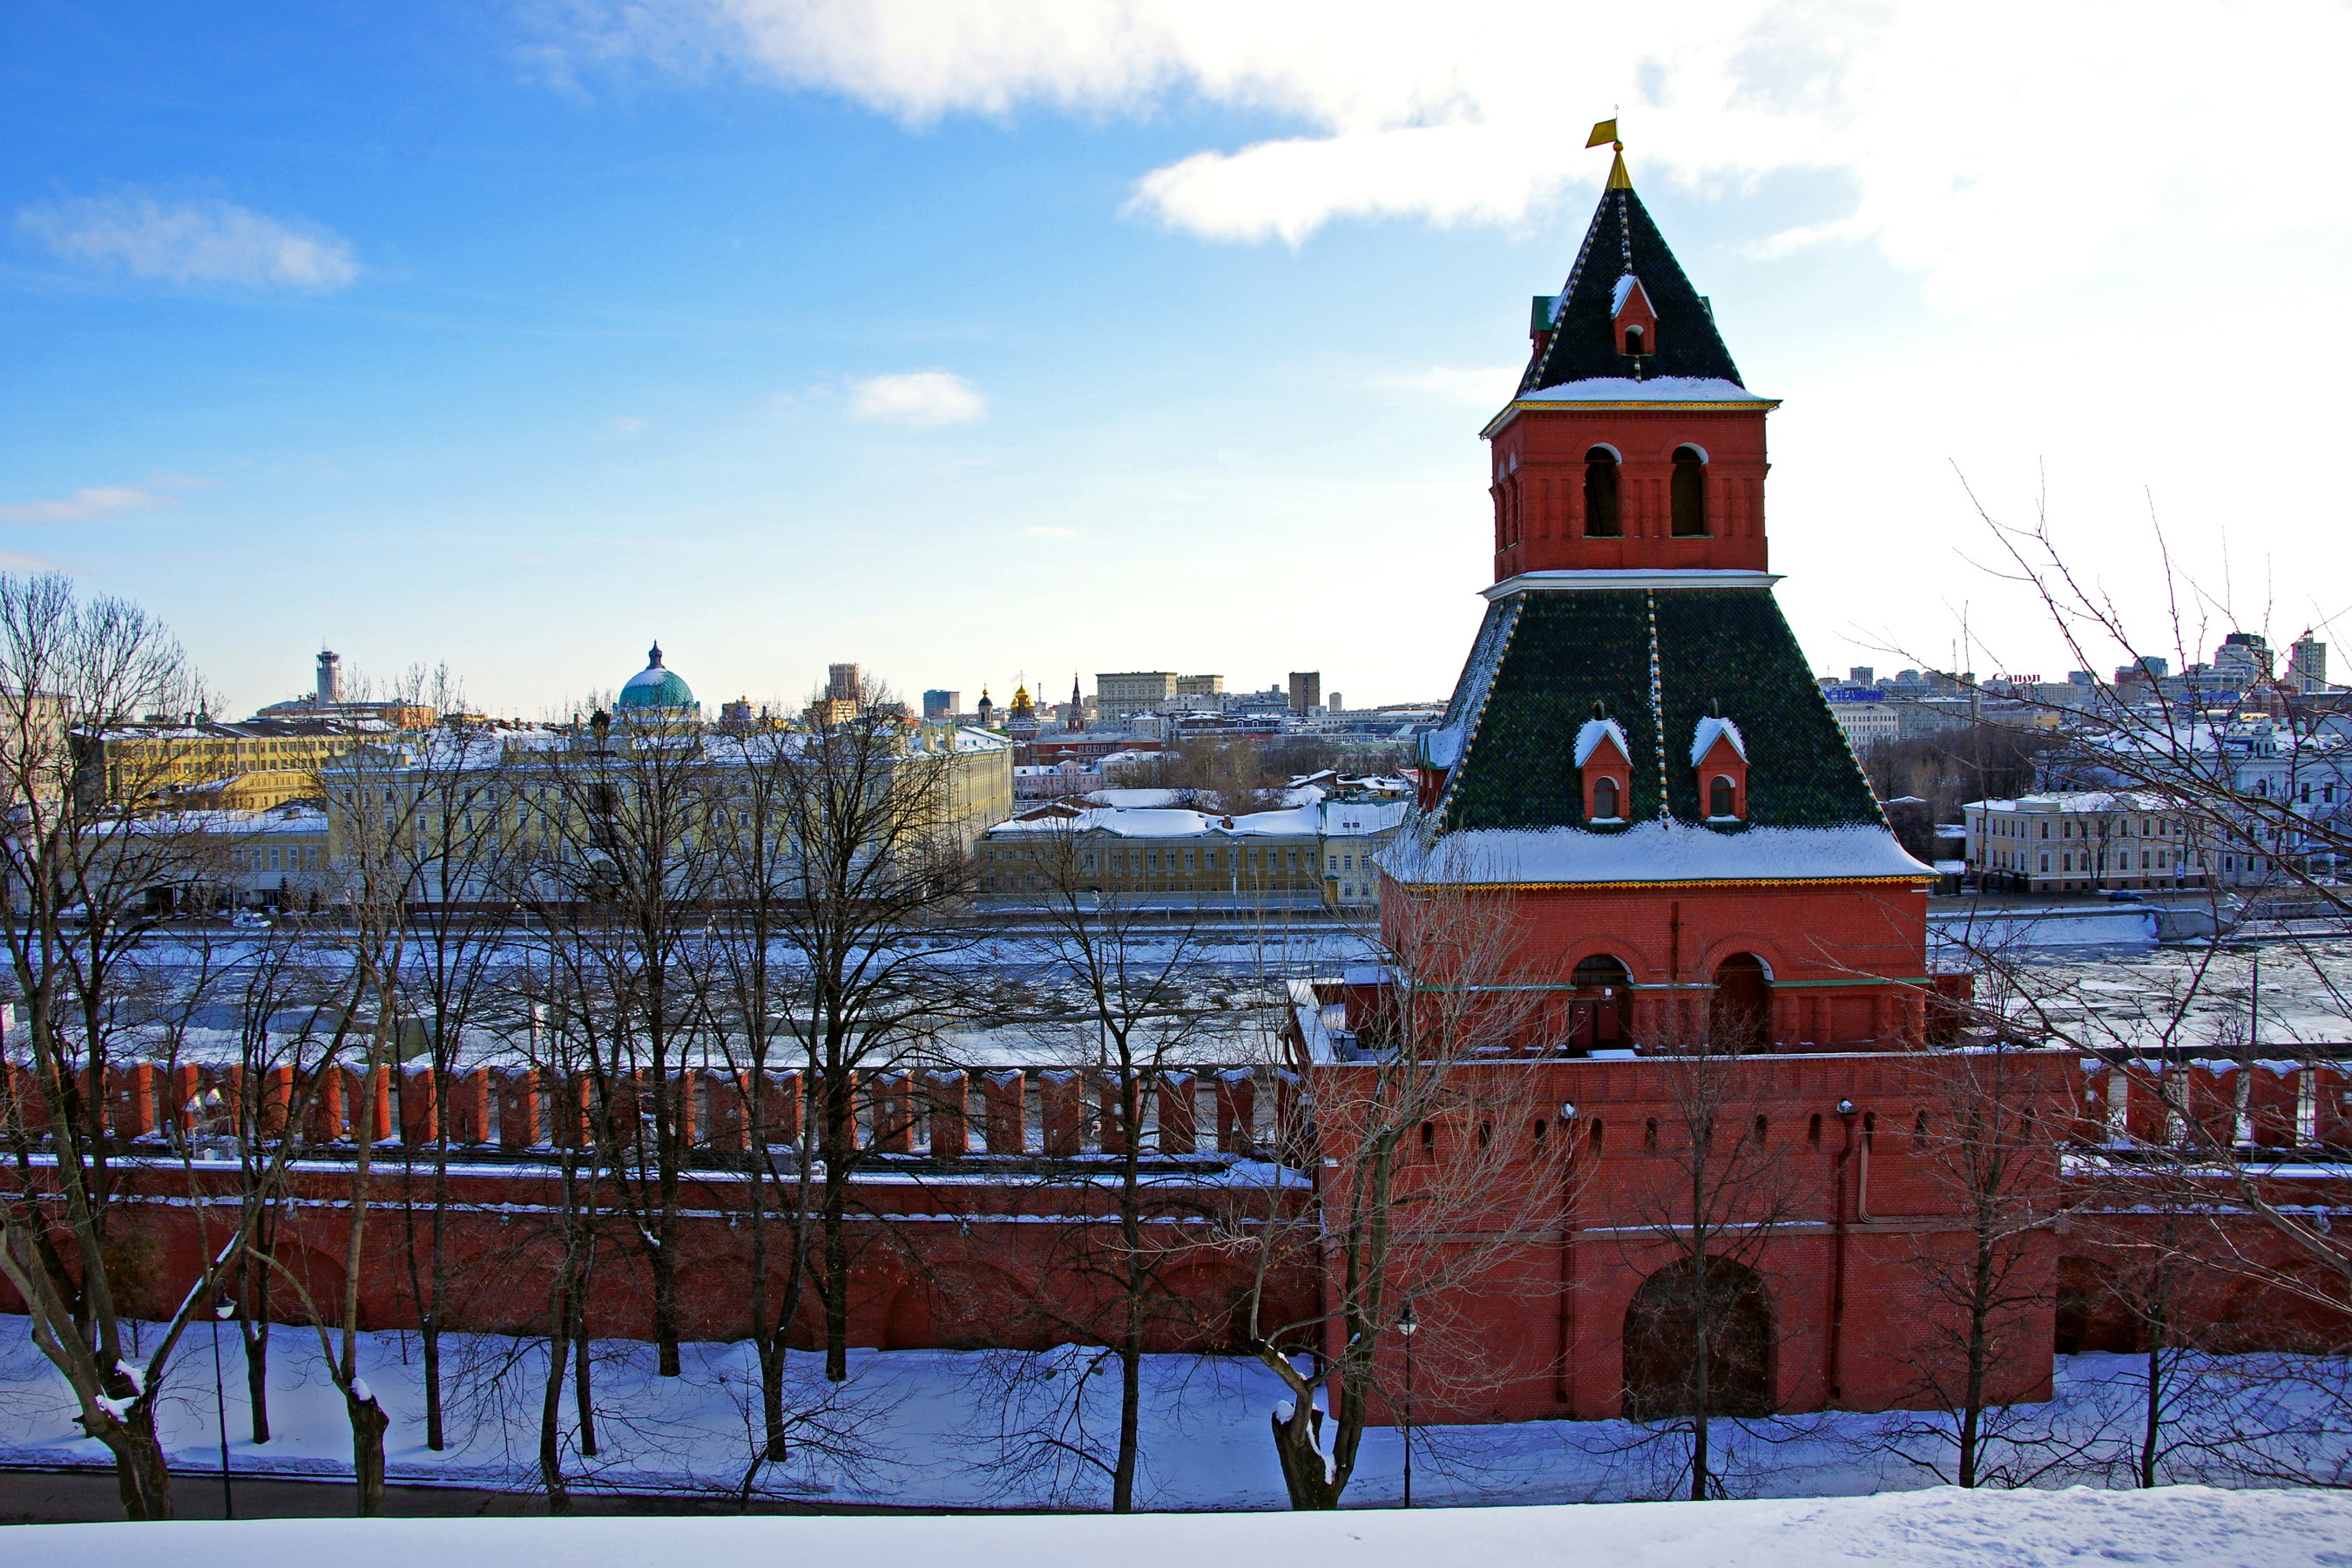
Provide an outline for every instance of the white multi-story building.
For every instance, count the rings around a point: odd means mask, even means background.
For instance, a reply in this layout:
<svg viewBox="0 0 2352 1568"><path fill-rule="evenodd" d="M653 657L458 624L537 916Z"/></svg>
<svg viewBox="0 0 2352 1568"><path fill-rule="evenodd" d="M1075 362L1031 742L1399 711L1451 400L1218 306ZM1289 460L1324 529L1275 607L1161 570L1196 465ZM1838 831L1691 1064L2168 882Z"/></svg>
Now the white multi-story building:
<svg viewBox="0 0 2352 1568"><path fill-rule="evenodd" d="M2200 841L2189 817L2155 795L2142 793L2096 791L2039 795L2012 799L1975 801L1965 805L1968 869L1986 890L2065 892L2201 888L2213 885L2221 872L2211 847Z"/></svg>

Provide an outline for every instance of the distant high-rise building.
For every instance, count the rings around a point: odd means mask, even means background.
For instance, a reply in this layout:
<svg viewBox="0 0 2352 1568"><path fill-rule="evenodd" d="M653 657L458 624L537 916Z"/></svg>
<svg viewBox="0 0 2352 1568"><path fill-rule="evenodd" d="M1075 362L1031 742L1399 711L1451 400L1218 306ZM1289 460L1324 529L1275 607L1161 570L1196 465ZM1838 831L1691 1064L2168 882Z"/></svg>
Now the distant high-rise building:
<svg viewBox="0 0 2352 1568"><path fill-rule="evenodd" d="M340 656L332 651L323 650L317 656L316 698L320 704L339 703L342 700L340 675Z"/></svg>
<svg viewBox="0 0 2352 1568"><path fill-rule="evenodd" d="M856 663L833 663L828 666L827 697L834 701L860 702L865 700L860 668Z"/></svg>
<svg viewBox="0 0 2352 1568"><path fill-rule="evenodd" d="M1869 687L1874 684L1874 667L1849 667L1847 680L1850 685L1860 687Z"/></svg>
<svg viewBox="0 0 2352 1568"><path fill-rule="evenodd" d="M1328 694L1328 709L1335 712L1345 708L1342 695L1339 690L1334 690Z"/></svg>
<svg viewBox="0 0 2352 1568"><path fill-rule="evenodd" d="M2227 684L2241 688L2251 687L2268 680L2273 673L2273 655L2262 634L2233 631L2226 635L2214 658L2214 673Z"/></svg>
<svg viewBox="0 0 2352 1568"><path fill-rule="evenodd" d="M961 710L960 691L935 689L925 690L922 699L923 716L927 721L938 721L948 718Z"/></svg>
<svg viewBox="0 0 2352 1568"><path fill-rule="evenodd" d="M1305 713L1322 705L1320 671L1291 671L1288 677L1289 706L1294 712Z"/></svg>
<svg viewBox="0 0 2352 1568"><path fill-rule="evenodd" d="M2315 639L2312 631L2307 628L2301 637L2291 645L2287 674L2289 683L2294 689L2305 692L2327 690L2326 645Z"/></svg>
<svg viewBox="0 0 2352 1568"><path fill-rule="evenodd" d="M1133 671L1126 672L1097 672L1097 711L1103 723L1116 723L1140 712L1160 710L1177 694L1178 675L1171 671Z"/></svg>
<svg viewBox="0 0 2352 1568"><path fill-rule="evenodd" d="M1219 695L1224 691L1224 677L1217 674L1179 676L1175 683L1175 695L1186 697L1201 697Z"/></svg>

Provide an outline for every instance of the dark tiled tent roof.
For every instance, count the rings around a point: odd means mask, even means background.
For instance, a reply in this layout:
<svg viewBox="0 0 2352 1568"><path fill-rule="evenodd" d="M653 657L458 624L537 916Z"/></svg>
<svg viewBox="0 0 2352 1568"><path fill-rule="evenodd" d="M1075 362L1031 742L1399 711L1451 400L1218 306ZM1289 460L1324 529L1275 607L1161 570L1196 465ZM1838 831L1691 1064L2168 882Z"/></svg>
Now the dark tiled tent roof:
<svg viewBox="0 0 2352 1568"><path fill-rule="evenodd" d="M1444 831L1583 826L1582 786L1573 756L1578 731L1599 703L1622 728L1634 753L1629 818L1639 823L1658 817L1658 743L1650 690L1650 605L1655 607L1669 809L1683 823L1704 820L1689 752L1697 722L1710 714L1730 718L1743 733L1748 762L1748 825L1764 826L1884 826L1874 795L1772 596L1764 589L1675 589L1526 593L1490 605L1487 624L1502 645L1486 676L1475 654L1464 685L1485 684L1484 694L1458 694L1469 731L1440 807Z"/></svg>
<svg viewBox="0 0 2352 1568"><path fill-rule="evenodd" d="M1717 378L1745 384L1706 307L1633 189L1615 188L1605 191L1562 294L1549 349L1529 368L1519 387L1522 394L1577 380L1636 375L1635 358L1617 353L1613 328L1613 298L1618 279L1629 269L1639 280L1658 318L1654 353L1640 358L1640 375Z"/></svg>

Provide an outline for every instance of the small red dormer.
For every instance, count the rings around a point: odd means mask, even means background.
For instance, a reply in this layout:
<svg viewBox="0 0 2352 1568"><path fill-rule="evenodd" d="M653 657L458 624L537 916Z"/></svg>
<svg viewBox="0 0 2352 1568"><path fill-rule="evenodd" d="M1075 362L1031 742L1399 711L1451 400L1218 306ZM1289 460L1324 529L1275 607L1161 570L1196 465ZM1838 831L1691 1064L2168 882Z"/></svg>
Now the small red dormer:
<svg viewBox="0 0 2352 1568"><path fill-rule="evenodd" d="M1643 356L1656 353L1657 313L1637 277L1627 271L1617 279L1612 304L1612 331L1619 354Z"/></svg>
<svg viewBox="0 0 2352 1568"><path fill-rule="evenodd" d="M1709 823L1727 824L1748 820L1748 766L1743 738L1732 720L1710 716L1701 720L1696 729L1691 751L1701 815Z"/></svg>
<svg viewBox="0 0 2352 1568"><path fill-rule="evenodd" d="M1612 719L1597 716L1580 727L1575 751L1575 762L1580 773L1585 820L1591 825L1616 825L1629 820L1631 809L1632 766L1628 743L1622 727Z"/></svg>

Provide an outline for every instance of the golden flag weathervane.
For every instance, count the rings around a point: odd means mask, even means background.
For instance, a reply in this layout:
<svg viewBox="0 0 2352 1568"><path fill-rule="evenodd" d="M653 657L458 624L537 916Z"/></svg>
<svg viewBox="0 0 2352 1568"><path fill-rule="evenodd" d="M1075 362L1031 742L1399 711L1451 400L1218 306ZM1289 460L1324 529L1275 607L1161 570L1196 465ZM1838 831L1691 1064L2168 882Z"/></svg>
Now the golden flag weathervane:
<svg viewBox="0 0 2352 1568"><path fill-rule="evenodd" d="M1619 138L1617 119L1612 118L1595 123L1587 143L1588 150L1607 143L1613 148L1612 165L1607 184L1608 189L1632 189L1632 184L1622 158L1623 142Z"/></svg>

